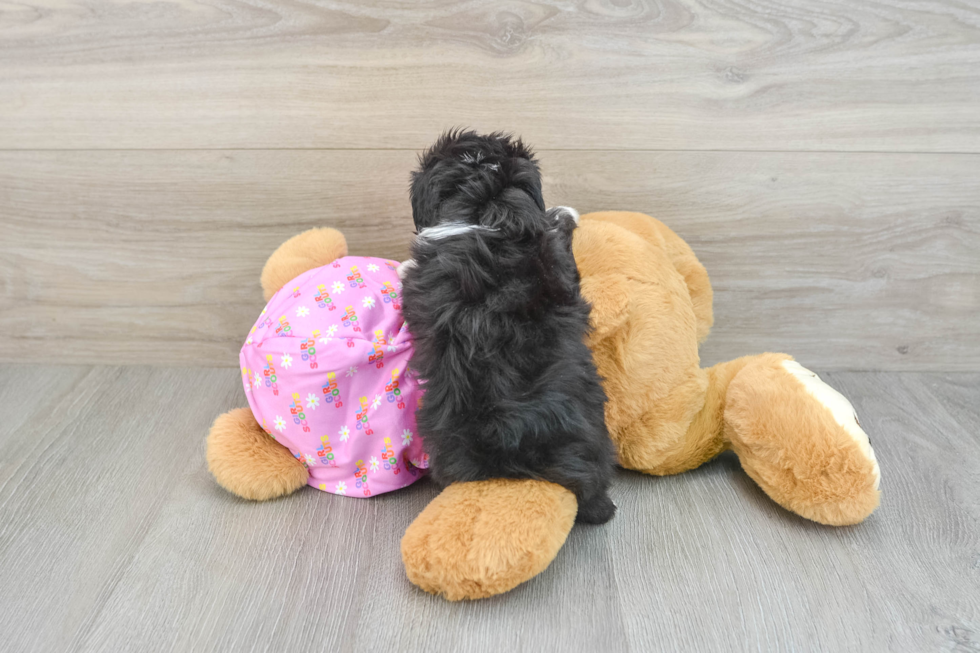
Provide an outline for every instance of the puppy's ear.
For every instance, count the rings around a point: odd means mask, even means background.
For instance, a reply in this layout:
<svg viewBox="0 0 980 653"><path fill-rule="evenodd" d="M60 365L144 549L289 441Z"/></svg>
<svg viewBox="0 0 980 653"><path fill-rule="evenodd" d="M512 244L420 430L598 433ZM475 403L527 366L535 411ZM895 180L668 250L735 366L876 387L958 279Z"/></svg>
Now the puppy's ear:
<svg viewBox="0 0 980 653"><path fill-rule="evenodd" d="M538 233L551 227L552 223L546 219L540 171L532 152L519 140L515 142L504 141L507 158L502 160L494 180L487 190L492 193L479 222L517 238L530 233Z"/></svg>
<svg viewBox="0 0 980 653"><path fill-rule="evenodd" d="M411 177L410 198L415 226L419 230L435 225L437 221L437 214L440 197L438 181L442 176L435 166L425 166L420 159L420 168L412 173Z"/></svg>
<svg viewBox="0 0 980 653"><path fill-rule="evenodd" d="M419 155L417 169L411 174L410 197L415 225L418 230L433 226L439 222L438 212L441 203L449 193L455 192L459 178L465 178L466 166L454 158L454 152L476 136L474 132L451 129L443 133L432 146Z"/></svg>
<svg viewBox="0 0 980 653"><path fill-rule="evenodd" d="M508 144L508 152L511 157L508 163L509 183L527 193L532 199L539 210L545 211L545 204L543 199L541 175L537 161L531 149L519 139Z"/></svg>

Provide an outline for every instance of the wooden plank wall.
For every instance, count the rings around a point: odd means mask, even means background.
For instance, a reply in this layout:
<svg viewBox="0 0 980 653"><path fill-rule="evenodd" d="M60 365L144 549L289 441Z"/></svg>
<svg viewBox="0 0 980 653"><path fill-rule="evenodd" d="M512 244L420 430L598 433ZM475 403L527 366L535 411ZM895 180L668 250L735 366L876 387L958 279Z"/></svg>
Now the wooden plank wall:
<svg viewBox="0 0 980 653"><path fill-rule="evenodd" d="M712 275L716 291L716 329L703 350L706 363L763 350L783 350L820 369L980 370L980 6L955 0L808 1L445 1L297 2L165 0L161 2L27 0L0 9L0 361L235 366L239 344L262 306L257 279L262 262L280 241L307 227L333 224L346 232L354 253L404 257L411 234L406 182L416 153L452 124L518 132L539 149L550 201L589 210L619 208L646 211L663 219L692 244Z"/></svg>

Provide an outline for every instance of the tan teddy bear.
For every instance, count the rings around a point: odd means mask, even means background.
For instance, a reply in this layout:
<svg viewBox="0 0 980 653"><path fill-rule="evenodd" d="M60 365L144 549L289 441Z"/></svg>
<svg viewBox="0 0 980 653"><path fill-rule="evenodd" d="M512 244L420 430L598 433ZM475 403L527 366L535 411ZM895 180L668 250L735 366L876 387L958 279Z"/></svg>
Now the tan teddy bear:
<svg viewBox="0 0 980 653"><path fill-rule="evenodd" d="M856 524L878 507L880 473L871 445L848 400L785 354L766 353L742 358L701 369L697 349L712 327L712 292L708 275L687 244L659 221L640 213L604 212L584 215L574 237L574 252L581 276L583 294L592 304L590 345L607 394L606 422L624 468L665 476L693 469L729 449L737 454L744 470L775 502L804 517L826 525ZM544 481L501 479L450 485L410 524L401 544L407 577L421 588L452 600L482 598L505 592L543 571L558 553L574 523L577 501L569 489ZM262 500L293 492L307 482L307 469L258 425L248 409L237 409L216 419L208 440L208 464L220 484L240 497ZM328 263L347 252L343 237L334 230L318 229L295 236L270 257L261 277L266 298L302 272Z"/></svg>

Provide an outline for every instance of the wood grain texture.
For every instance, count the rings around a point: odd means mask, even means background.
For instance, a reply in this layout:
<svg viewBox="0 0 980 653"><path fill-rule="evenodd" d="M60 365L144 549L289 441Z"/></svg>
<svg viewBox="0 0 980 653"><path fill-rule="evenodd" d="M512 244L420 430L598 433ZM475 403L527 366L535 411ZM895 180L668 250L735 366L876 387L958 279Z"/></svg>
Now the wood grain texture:
<svg viewBox="0 0 980 653"><path fill-rule="evenodd" d="M371 3L335 0L270 3L259 0L166 0L153 2L26 0L5 4L0 23L0 148L421 148L444 128L462 122L483 129L514 129L542 148L749 150L811 150L980 152L980 6L959 0L894 0L856 3L849 0L716 0L442 1L378 0Z"/></svg>
<svg viewBox="0 0 980 653"><path fill-rule="evenodd" d="M119 364L236 365L238 348L262 307L257 276L267 256L285 239L311 226L333 225L346 233L352 253L405 259L412 232L406 185L416 155L402 151L226 151L218 152L0 152L0 360ZM976 177L980 156L834 153L541 152L547 200L586 211L615 208L645 211L660 218L688 240L711 274L715 288L716 328L702 350L705 364L765 350L787 351L809 366L825 369L980 370L980 185Z"/></svg>
<svg viewBox="0 0 980 653"><path fill-rule="evenodd" d="M53 368L0 365L0 413L16 419L0 422L0 634L7 649L27 652L128 650L453 651L857 650L872 651L973 650L980 638L980 374L836 373L823 376L852 400L875 446L883 473L883 506L861 526L833 529L802 520L771 503L728 455L693 472L663 479L622 472L612 488L619 514L605 527L576 527L556 561L545 573L514 591L484 602L450 604L422 593L406 581L397 546L404 528L438 490L428 482L366 501L303 490L290 498L263 504L241 502L219 489L206 472L202 439L215 414L245 402L233 370L84 367Z"/></svg>

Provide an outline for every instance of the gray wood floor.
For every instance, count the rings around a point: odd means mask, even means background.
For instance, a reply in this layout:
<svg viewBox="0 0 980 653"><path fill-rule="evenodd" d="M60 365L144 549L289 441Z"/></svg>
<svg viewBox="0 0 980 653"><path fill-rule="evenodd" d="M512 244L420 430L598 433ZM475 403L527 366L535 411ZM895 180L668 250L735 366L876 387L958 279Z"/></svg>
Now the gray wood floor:
<svg viewBox="0 0 980 653"><path fill-rule="evenodd" d="M258 505L235 499L214 485L203 462L204 435L215 414L243 403L236 370L135 367L50 367L3 365L0 372L0 638L7 651L266 650L313 651L490 651L519 649L544 651L755 650L893 651L978 650L980 641L980 374L838 372L824 377L852 399L873 441L883 472L884 504L865 524L835 530L799 519L769 502L728 455L683 476L659 479L623 472L615 483L618 516L605 527L576 527L554 564L543 575L508 594L482 602L451 604L417 591L404 577L397 549L402 531L438 490L428 482L366 502L307 490L282 500Z"/></svg>

